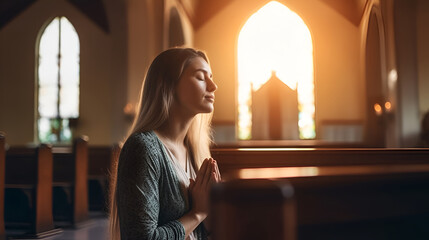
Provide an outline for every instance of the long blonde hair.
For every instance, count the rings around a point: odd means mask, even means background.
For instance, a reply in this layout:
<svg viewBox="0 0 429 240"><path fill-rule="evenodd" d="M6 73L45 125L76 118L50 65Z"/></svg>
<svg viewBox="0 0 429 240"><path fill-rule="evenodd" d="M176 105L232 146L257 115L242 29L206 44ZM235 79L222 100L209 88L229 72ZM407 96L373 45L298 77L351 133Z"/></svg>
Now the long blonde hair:
<svg viewBox="0 0 429 240"><path fill-rule="evenodd" d="M192 58L201 57L209 64L207 56L204 52L190 48L171 48L161 53L154 59L147 72L141 92L138 110L128 136L138 132L143 132L155 130L162 126L168 118L175 94L177 84L183 72ZM193 165L197 171L201 165L203 159L210 156L210 152L209 147L211 143L211 123L212 113L197 114L192 121L186 137L187 144L192 155ZM113 164L110 189L110 234L112 240L120 240L120 226L116 200L116 186L117 162Z"/></svg>

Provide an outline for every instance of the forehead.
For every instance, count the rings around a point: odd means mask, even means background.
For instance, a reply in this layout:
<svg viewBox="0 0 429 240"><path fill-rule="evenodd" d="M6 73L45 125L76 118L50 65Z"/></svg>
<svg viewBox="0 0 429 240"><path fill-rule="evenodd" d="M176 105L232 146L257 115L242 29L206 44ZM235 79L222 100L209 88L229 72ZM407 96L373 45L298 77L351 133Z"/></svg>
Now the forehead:
<svg viewBox="0 0 429 240"><path fill-rule="evenodd" d="M199 57L195 57L195 58L190 59L189 63L186 69L184 70L192 74L193 72L200 71L204 72L210 75L212 74L210 66L203 58Z"/></svg>

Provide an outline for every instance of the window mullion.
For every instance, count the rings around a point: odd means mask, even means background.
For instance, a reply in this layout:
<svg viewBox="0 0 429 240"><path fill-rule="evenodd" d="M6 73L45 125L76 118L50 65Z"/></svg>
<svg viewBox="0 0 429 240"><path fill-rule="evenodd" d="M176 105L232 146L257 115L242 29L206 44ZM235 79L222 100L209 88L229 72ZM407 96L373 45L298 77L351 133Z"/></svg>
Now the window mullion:
<svg viewBox="0 0 429 240"><path fill-rule="evenodd" d="M59 33L58 39L59 37L58 46L58 61L57 59L58 68L57 87L58 85L57 100L57 117L58 125L57 138L60 143L62 140L61 138L62 122L60 111L60 104L61 98L60 94L61 90L61 40L62 42L61 35L61 18L59 18L59 25L58 23L59 28L58 35Z"/></svg>

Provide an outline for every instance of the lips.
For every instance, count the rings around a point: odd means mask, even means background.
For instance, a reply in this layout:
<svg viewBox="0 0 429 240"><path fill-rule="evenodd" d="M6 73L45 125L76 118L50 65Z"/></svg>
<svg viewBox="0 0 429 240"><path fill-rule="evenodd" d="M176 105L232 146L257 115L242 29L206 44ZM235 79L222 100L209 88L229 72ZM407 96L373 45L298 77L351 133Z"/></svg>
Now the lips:
<svg viewBox="0 0 429 240"><path fill-rule="evenodd" d="M214 102L215 98L214 95L208 95L204 97L206 98L205 99L211 102Z"/></svg>

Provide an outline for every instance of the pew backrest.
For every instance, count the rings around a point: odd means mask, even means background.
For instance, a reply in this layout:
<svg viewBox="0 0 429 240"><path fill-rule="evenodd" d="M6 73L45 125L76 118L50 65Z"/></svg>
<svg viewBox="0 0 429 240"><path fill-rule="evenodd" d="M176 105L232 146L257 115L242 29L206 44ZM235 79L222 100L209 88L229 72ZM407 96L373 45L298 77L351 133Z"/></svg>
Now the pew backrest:
<svg viewBox="0 0 429 240"><path fill-rule="evenodd" d="M31 189L34 193L32 200L32 204L34 211L34 219L32 222L32 233L39 233L45 231L53 230L52 199L53 158L51 145L42 144L34 147L10 147L6 153L6 168L5 188L12 188Z"/></svg>
<svg viewBox="0 0 429 240"><path fill-rule="evenodd" d="M228 173L229 171L244 168L282 167L315 166L341 166L364 165L408 164L422 164L429 163L429 149L419 149L417 148L411 149L352 148L348 149L343 148L333 149L305 148L296 149L292 148L233 148L231 149L212 149L212 157L217 160L220 169L222 173Z"/></svg>
<svg viewBox="0 0 429 240"><path fill-rule="evenodd" d="M116 164L119 154L120 148L118 144L107 146L89 146L89 173L88 177L89 185L89 196L90 210L97 211L104 210L102 211L107 211L109 209L108 205L110 180L112 179L112 172L116 169L113 164Z"/></svg>
<svg viewBox="0 0 429 240"><path fill-rule="evenodd" d="M273 179L273 181L288 181L293 189L297 231L298 239L348 239L353 235L357 239L429 239L429 232L426 227L429 221L429 164L407 164L403 165L376 165L354 166L291 167L279 168L255 168L232 170L233 179L240 179L244 181L252 181L256 179ZM230 212L240 212L243 208L252 209L241 204L235 204L234 207L239 209L231 209ZM264 197L263 191L257 191ZM226 194L222 197L231 197ZM282 212L280 207L277 212ZM269 217L263 220L269 221ZM215 224L223 224L216 221Z"/></svg>
<svg viewBox="0 0 429 240"><path fill-rule="evenodd" d="M217 240L258 239L287 240L292 240L296 239L296 226L295 207L293 199L293 187L286 181L273 181L265 179L253 179L251 180L241 180L225 182L214 185L211 192L210 205L210 219L212 235L212 239Z"/></svg>
<svg viewBox="0 0 429 240"><path fill-rule="evenodd" d="M112 169L112 165L116 162L119 156L120 148L118 144L115 144L111 146L89 146L89 167L88 171L89 173L89 177L95 179L105 179L109 177L111 173Z"/></svg>
<svg viewBox="0 0 429 240"><path fill-rule="evenodd" d="M0 135L0 239L5 235L4 216L4 198L5 178L5 138L1 133Z"/></svg>
<svg viewBox="0 0 429 240"><path fill-rule="evenodd" d="M78 223L87 220L88 216L88 143L88 139L85 135L74 140L72 147L53 147L54 165L54 169L53 186L59 186L68 187L73 189L73 197L72 201L73 207L73 216L72 223Z"/></svg>

